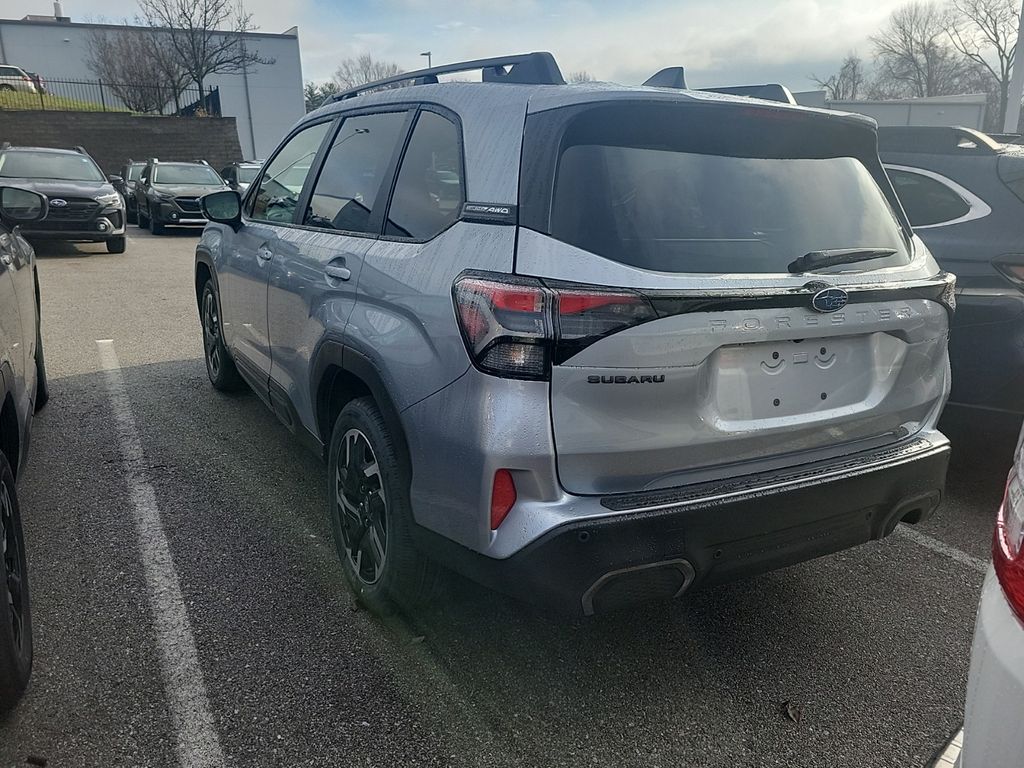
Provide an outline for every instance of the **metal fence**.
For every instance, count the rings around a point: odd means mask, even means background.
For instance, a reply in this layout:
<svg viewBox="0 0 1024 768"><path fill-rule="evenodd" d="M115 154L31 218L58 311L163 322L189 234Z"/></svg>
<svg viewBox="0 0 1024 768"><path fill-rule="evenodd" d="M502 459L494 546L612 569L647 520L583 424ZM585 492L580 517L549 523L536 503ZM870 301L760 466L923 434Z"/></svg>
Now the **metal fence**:
<svg viewBox="0 0 1024 768"><path fill-rule="evenodd" d="M178 89L166 85L111 83L100 80L66 80L41 78L37 76L33 82L6 83L0 77L0 109L108 112L126 112L142 114L192 116L221 116L219 91L216 87L205 88L202 94L195 84Z"/></svg>

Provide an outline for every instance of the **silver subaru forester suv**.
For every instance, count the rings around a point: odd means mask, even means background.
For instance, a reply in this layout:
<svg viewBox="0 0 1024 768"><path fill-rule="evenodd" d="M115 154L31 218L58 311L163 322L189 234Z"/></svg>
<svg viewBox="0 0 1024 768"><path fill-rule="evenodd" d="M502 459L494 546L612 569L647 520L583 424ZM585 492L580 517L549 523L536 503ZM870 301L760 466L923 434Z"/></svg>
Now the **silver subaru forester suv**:
<svg viewBox="0 0 1024 768"><path fill-rule="evenodd" d="M219 390L250 386L299 438L327 460L328 511L345 575L364 603L378 610L428 596L441 564L520 597L588 614L802 561L885 536L899 523L924 520L940 502L950 449L935 425L949 390L947 338L955 285L914 235L877 157L875 124L864 117L796 107L785 92L778 102L684 88L681 70L664 70L642 87L564 83L551 54L538 53L434 68L347 91L294 126L242 199L232 190L203 198L208 225L197 248L195 282L210 379ZM483 82L438 82L438 74L480 69Z"/></svg>

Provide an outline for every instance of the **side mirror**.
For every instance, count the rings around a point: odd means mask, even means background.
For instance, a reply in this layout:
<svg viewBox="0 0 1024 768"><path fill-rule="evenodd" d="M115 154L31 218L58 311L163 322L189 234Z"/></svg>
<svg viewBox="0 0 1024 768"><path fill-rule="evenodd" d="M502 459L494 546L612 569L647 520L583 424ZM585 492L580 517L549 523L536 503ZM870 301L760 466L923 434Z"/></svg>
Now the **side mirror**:
<svg viewBox="0 0 1024 768"><path fill-rule="evenodd" d="M200 207L205 217L211 221L228 225L236 229L240 225L241 215L241 198L235 190L227 190L210 193L200 198Z"/></svg>
<svg viewBox="0 0 1024 768"><path fill-rule="evenodd" d="M111 174L107 176L108 181L115 185L124 185L124 180L122 176L114 174Z"/></svg>
<svg viewBox="0 0 1024 768"><path fill-rule="evenodd" d="M45 196L31 191L13 187L0 187L0 216L12 222L17 223L37 221L45 218L48 213L48 201Z"/></svg>

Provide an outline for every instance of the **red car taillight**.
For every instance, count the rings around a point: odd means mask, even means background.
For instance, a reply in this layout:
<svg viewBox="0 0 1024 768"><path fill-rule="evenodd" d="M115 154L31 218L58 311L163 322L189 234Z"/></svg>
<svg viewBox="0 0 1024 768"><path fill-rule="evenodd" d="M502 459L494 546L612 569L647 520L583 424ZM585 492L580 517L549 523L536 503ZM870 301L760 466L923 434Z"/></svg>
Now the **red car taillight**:
<svg viewBox="0 0 1024 768"><path fill-rule="evenodd" d="M609 334L657 317L650 303L640 294L626 290L554 285L549 286L534 278L466 275L456 280L453 290L456 312L467 348L476 366L487 373L508 378L547 380L551 364L561 363L595 341Z"/></svg>
<svg viewBox="0 0 1024 768"><path fill-rule="evenodd" d="M993 561L996 574L1011 607L1019 619L1024 623L1024 540L1024 491L1017 473L1014 469L1009 477L1003 502L999 511L993 545Z"/></svg>

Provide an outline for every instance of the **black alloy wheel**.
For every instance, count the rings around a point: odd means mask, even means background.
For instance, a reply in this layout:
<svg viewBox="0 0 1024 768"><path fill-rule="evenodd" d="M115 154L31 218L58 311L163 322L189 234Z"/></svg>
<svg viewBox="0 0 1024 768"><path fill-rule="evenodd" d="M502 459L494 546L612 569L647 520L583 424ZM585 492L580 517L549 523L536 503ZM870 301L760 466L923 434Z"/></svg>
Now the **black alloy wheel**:
<svg viewBox="0 0 1024 768"><path fill-rule="evenodd" d="M25 690L31 673L33 654L32 628L26 556L13 474L6 457L0 454L0 714L13 706Z"/></svg>
<svg viewBox="0 0 1024 768"><path fill-rule="evenodd" d="M335 478L335 512L341 533L343 547L352 573L363 585L372 586L379 582L385 568L388 554L389 510L379 465L370 442L361 430L352 427L343 435Z"/></svg>
<svg viewBox="0 0 1024 768"><path fill-rule="evenodd" d="M201 298L201 318L204 346L204 354L208 375L212 385L220 391L231 392L241 389L244 384L228 352L223 340L218 297L211 279L204 286Z"/></svg>

